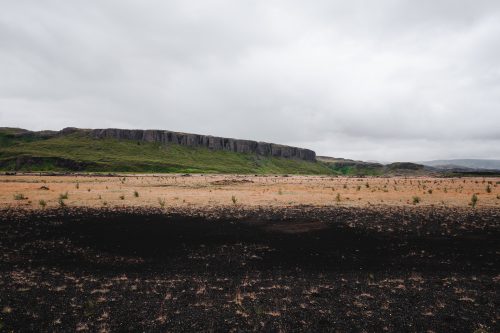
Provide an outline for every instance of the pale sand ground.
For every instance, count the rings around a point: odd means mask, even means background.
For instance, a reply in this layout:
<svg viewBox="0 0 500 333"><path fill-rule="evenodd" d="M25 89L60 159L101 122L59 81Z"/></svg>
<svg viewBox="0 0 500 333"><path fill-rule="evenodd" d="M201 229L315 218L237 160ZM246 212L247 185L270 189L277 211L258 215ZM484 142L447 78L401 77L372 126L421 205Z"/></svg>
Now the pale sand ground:
<svg viewBox="0 0 500 333"><path fill-rule="evenodd" d="M0 178L0 208L24 206L25 207L39 208L39 200L45 200L48 207L56 207L61 193L68 192L68 199L63 201L69 206L88 206L92 207L111 206L147 206L160 207L159 201L164 199L165 207L174 206L210 206L233 205L233 195L236 200L236 205L253 206L280 206L311 205L324 206L339 205L346 206L385 205L413 205L413 196L419 196L421 205L468 206L474 192L478 197L478 207L500 207L500 178L431 178L427 177L407 178L402 177L382 178L361 178L310 176L291 176L199 175L184 177L180 175L124 175L120 177L23 175L9 176L1 176ZM15 194L22 194L28 199L22 200L15 200ZM489 184L492 193L487 193L486 189ZM134 197L134 191L138 192L138 197ZM49 190L40 189L45 185Z"/></svg>

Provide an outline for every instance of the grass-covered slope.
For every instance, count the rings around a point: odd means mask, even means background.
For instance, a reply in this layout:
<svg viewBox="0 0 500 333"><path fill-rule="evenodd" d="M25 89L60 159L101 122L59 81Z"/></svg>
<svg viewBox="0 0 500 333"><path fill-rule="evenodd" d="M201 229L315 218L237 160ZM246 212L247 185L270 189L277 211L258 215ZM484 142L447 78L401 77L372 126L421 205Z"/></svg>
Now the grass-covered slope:
<svg viewBox="0 0 500 333"><path fill-rule="evenodd" d="M335 173L348 176L401 176L405 175L412 176L419 176L432 174L436 174L437 171L420 164L405 162L397 162L384 165L379 163L351 160L350 159L336 158L324 156L317 156L317 160L325 164Z"/></svg>
<svg viewBox="0 0 500 333"><path fill-rule="evenodd" d="M99 172L165 172L194 173L248 173L263 174L267 173L312 174L330 174L335 173L323 163L289 159L268 157L223 151L215 151L204 148L195 148L172 144L164 145L157 143L138 142L130 140L100 139L93 139L81 133L76 133L48 138L41 135L17 136L24 130L16 129L0 129L0 170L9 171L13 170L32 171L64 171L68 170Z"/></svg>
<svg viewBox="0 0 500 333"><path fill-rule="evenodd" d="M335 173L348 176L379 176L384 174L385 170L383 165L378 163L367 162L341 158L337 158L325 156L317 156L317 160L325 164Z"/></svg>

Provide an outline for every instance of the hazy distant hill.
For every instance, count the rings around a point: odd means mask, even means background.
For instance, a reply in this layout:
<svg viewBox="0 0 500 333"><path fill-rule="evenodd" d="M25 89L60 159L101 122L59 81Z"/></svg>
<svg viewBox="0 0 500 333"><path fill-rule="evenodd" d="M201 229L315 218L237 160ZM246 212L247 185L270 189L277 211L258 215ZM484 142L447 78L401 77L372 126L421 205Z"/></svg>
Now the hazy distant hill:
<svg viewBox="0 0 500 333"><path fill-rule="evenodd" d="M484 159L452 159L448 160L433 160L431 161L417 162L421 164L438 168L447 169L461 168L480 169L500 170L500 160Z"/></svg>
<svg viewBox="0 0 500 333"><path fill-rule="evenodd" d="M407 162L396 162L387 164L383 164L375 162L370 162L324 156L317 156L316 159L321 162L329 166L333 171L338 172L344 175L349 175L353 176L358 175L376 176L391 175L420 175L433 174L437 171L433 168L419 164Z"/></svg>

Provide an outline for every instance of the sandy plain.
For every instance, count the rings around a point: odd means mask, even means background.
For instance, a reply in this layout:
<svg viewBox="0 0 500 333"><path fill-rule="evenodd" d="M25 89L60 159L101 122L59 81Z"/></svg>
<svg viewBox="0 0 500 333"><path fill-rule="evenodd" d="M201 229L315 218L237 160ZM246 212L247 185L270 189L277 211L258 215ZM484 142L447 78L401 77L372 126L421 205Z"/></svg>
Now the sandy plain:
<svg viewBox="0 0 500 333"><path fill-rule="evenodd" d="M389 178L367 177L283 176L213 175L126 175L112 176L76 175L54 176L33 174L29 175L0 176L0 208L40 208L40 200L44 201L47 208L60 206L60 195L68 194L63 203L68 206L107 207L182 207L241 206L249 207L262 206L271 206L280 207L305 205L318 206L345 206L354 207L378 205L401 206L423 206L434 205L456 207L470 206L473 193L478 197L477 207L500 207L500 178L485 178L481 177L467 178L393 177Z"/></svg>

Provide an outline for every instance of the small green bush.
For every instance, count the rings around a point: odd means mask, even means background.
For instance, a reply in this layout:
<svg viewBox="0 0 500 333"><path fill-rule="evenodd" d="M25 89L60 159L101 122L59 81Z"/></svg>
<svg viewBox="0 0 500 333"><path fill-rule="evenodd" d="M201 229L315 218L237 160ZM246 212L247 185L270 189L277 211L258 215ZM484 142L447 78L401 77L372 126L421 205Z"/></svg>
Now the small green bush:
<svg viewBox="0 0 500 333"><path fill-rule="evenodd" d="M474 209L477 204L478 200L478 196L474 193L471 198L470 206L471 205Z"/></svg>
<svg viewBox="0 0 500 333"><path fill-rule="evenodd" d="M24 200L29 199L25 196L23 195L25 194L20 193L19 194L15 194L14 197L15 200Z"/></svg>
<svg viewBox="0 0 500 333"><path fill-rule="evenodd" d="M413 199L413 204L415 205L419 203L420 203L421 200L420 197L416 196L413 196L412 201Z"/></svg>
<svg viewBox="0 0 500 333"><path fill-rule="evenodd" d="M231 199L234 205L236 205L237 201L237 198L233 195Z"/></svg>
<svg viewBox="0 0 500 333"><path fill-rule="evenodd" d="M43 208L45 208L47 204L45 200L41 199L40 201L39 199L39 205Z"/></svg>

